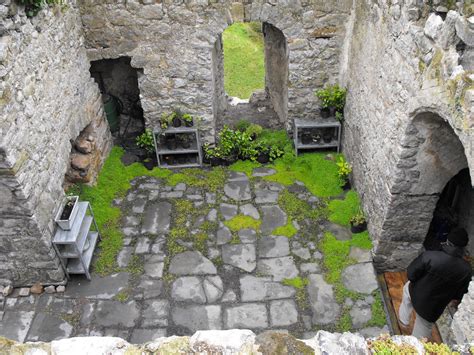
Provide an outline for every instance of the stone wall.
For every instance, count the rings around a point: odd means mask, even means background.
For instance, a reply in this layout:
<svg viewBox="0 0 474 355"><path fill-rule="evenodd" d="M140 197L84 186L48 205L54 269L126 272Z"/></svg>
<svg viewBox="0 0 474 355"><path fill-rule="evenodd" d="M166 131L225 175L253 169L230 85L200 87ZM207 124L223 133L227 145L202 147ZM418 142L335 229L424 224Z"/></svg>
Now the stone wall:
<svg viewBox="0 0 474 355"><path fill-rule="evenodd" d="M213 53L215 60L220 46L214 46L225 28L235 21L257 21L269 23L283 32L287 41L289 54L288 103L288 120L298 117L312 117L318 113L318 103L313 91L329 81L336 81L339 73L341 51L345 36L345 23L350 12L351 0L315 0L279 1L261 0L219 1L201 0L179 1L143 1L132 0L112 2L81 0L81 9L89 58L93 60L129 56L133 67L143 68L145 74L139 80L140 94L146 122L151 126L156 125L162 112L178 107L185 111L203 117L202 125L206 139L213 141L215 128L214 111L219 105L213 104L216 93L222 95L222 88L215 88L213 74L219 74L212 61Z"/></svg>
<svg viewBox="0 0 474 355"><path fill-rule="evenodd" d="M153 341L143 344L132 345L120 338L114 337L84 337L56 340L49 343L37 342L19 343L0 337L0 349L6 353L23 354L33 354L80 355L86 353L91 355L114 354L212 354L218 355L229 354L255 355L260 354L265 355L276 354L280 355L291 354L370 354L369 341L357 334L345 333L331 333L324 331L319 331L312 339L300 340L282 332L264 332L258 335L249 330L235 330L198 331L190 337L184 336L158 337ZM426 353L422 342L411 336L395 336L384 338L400 346L411 347L412 353L421 355ZM469 343L454 347L461 354L469 354Z"/></svg>
<svg viewBox="0 0 474 355"><path fill-rule="evenodd" d="M392 3L364 0L355 2L355 20L352 38L350 59L347 77L348 96L345 114L344 152L353 165L355 183L362 197L364 208L369 220L369 229L375 243L375 262L379 270L402 269L419 253L430 224L439 195L447 182L463 168L469 167L472 177L474 173L474 99L473 74L461 65L474 45L474 30L462 13L463 8L448 12L445 20L428 5L418 1L392 2ZM462 43L466 44L464 52L459 51Z"/></svg>
<svg viewBox="0 0 474 355"><path fill-rule="evenodd" d="M64 276L51 245L51 240L54 229L54 215L64 195L63 184L71 150L70 140L76 138L84 127L91 123L101 152L106 156L110 144L108 126L104 118L101 99L97 86L89 74L89 65L83 45L82 30L78 12L73 2L63 9L55 8L42 11L33 19L26 18L23 8L4 0L0 6L1 39L0 46L0 75L2 79L0 94L0 218L0 279L2 284L27 285L35 282L54 283L63 281Z"/></svg>

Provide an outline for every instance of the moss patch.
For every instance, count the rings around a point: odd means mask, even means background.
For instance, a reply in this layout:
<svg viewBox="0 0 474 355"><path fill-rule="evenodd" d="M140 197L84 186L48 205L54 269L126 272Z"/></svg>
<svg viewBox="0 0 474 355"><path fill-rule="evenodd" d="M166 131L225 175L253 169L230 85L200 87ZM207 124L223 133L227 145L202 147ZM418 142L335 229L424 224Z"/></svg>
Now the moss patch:
<svg viewBox="0 0 474 355"><path fill-rule="evenodd" d="M216 192L223 189L225 183L226 177L226 169L222 167L216 167L210 170L200 169L183 169L181 172L173 174L167 177L167 184L171 186L175 186L179 183L184 183L189 186L206 189L208 191L212 192Z"/></svg>
<svg viewBox="0 0 474 355"><path fill-rule="evenodd" d="M367 326L371 326L382 327L386 324L386 316L382 301L381 296L379 291L375 291L373 297L374 295L375 300L371 307L372 316L370 320L367 324Z"/></svg>
<svg viewBox="0 0 474 355"><path fill-rule="evenodd" d="M326 215L326 211L325 206L317 209L313 209L310 204L305 201L300 199L294 194L285 189L279 194L278 202L281 208L294 220L298 221L302 221L305 219L318 220Z"/></svg>
<svg viewBox="0 0 474 355"><path fill-rule="evenodd" d="M338 169L335 161L326 159L326 153L313 153L301 155L293 159L283 158L278 159L274 162L273 167L277 172L273 175L264 177L265 180L277 182L284 185L293 185L297 180L303 182L307 188L313 195L321 197L326 197L338 195L342 192L339 179L337 175ZM342 155L334 154L335 160Z"/></svg>
<svg viewBox="0 0 474 355"><path fill-rule="evenodd" d="M360 207L360 201L357 192L350 190L346 195L344 200L331 200L328 205L329 213L329 221L345 226L349 226L351 217L359 211Z"/></svg>
<svg viewBox="0 0 474 355"><path fill-rule="evenodd" d="M229 169L232 171L245 173L248 177L251 177L253 170L254 169L260 167L261 165L260 163L251 161L250 160L246 160L244 161L240 160L234 163L235 164L230 165Z"/></svg>
<svg viewBox="0 0 474 355"><path fill-rule="evenodd" d="M283 285L294 287L296 289L302 289L308 285L308 280L307 278L295 277L296 278L288 279L284 279L282 282Z"/></svg>
<svg viewBox="0 0 474 355"><path fill-rule="evenodd" d="M229 220L230 221L225 221L224 224L233 232L237 232L243 229L247 229L248 228L253 229L256 231L260 230L261 221L253 218L249 216L242 215L238 215Z"/></svg>
<svg viewBox="0 0 474 355"><path fill-rule="evenodd" d="M272 233L273 235L284 236L290 238L297 234L298 231L297 230L294 226L292 222L291 218L288 218L288 222L286 225L275 228Z"/></svg>

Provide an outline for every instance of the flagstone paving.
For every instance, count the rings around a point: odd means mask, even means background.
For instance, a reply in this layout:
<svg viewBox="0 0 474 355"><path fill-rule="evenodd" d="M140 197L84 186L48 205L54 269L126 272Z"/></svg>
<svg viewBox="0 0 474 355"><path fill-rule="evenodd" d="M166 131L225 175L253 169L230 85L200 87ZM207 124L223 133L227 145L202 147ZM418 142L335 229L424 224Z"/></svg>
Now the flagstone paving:
<svg viewBox="0 0 474 355"><path fill-rule="evenodd" d="M122 210L122 230L125 236L123 247L117 258L117 272L104 278L94 274L91 281L76 276L68 283L65 294L43 294L39 296L18 297L17 292L3 300L4 306L1 313L0 334L20 341L37 340L47 341L70 336L93 335L110 335L122 337L132 342L145 342L161 336L190 334L197 330L247 328L259 332L270 329L285 329L300 337L309 336L317 329L337 330L343 311L352 318L352 331L373 335L383 330L368 323L372 317L373 296L378 286L368 250L351 247L350 256L355 262L342 272L341 282L350 291L358 293L356 298L347 297L342 303L337 303L334 286L327 281L322 260L324 256L317 246L325 231L329 231L339 240L349 240L352 236L349 229L323 220L292 220L278 202L282 191L288 190L314 208L318 208L319 199L308 192L302 184L286 187L277 183L265 181L263 177L276 173L273 169L257 168L250 177L243 173L229 172L222 191L212 192L180 183L173 188L152 177L137 178L123 200L116 200ZM292 238L274 234L275 229L291 223L297 232ZM235 228L231 223L244 216L260 223ZM285 284L287 280L297 278L307 281L300 289ZM176 201L186 201L188 208L183 215L177 216ZM177 225L177 217L185 223Z"/></svg>

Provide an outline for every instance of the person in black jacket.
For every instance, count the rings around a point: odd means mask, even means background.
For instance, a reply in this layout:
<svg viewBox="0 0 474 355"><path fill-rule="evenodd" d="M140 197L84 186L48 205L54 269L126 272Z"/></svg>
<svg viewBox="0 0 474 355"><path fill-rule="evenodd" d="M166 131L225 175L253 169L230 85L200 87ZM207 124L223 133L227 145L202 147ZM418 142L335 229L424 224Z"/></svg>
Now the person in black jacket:
<svg viewBox="0 0 474 355"><path fill-rule="evenodd" d="M468 234L463 228L457 228L449 233L447 240L442 246L440 251L425 251L409 264L407 271L409 281L404 285L402 303L399 310L399 318L402 328L408 327L413 309L415 310L416 318L412 335L418 338L431 338L432 326L441 315L448 304L453 300L460 301L467 290L472 277L472 272L470 264L462 258L465 252L464 248L468 243Z"/></svg>

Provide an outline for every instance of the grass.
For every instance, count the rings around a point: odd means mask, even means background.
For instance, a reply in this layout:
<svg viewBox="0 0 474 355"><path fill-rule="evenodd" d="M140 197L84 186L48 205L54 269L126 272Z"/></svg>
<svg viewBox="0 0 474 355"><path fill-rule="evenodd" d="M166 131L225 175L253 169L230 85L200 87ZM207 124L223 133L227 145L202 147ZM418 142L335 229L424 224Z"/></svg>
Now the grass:
<svg viewBox="0 0 474 355"><path fill-rule="evenodd" d="M285 236L289 238L290 238L297 234L297 230L294 226L292 222L291 217L288 218L288 222L286 225L275 228L272 233L274 235L281 236Z"/></svg>
<svg viewBox="0 0 474 355"><path fill-rule="evenodd" d="M308 219L315 220L319 219L325 215L325 208L313 209L309 203L301 199L296 195L292 193L285 189L280 194L278 200L279 205L292 219L299 222Z"/></svg>
<svg viewBox="0 0 474 355"><path fill-rule="evenodd" d="M371 306L372 317L369 321L366 326L369 327L371 326L382 327L387 323L386 320L386 316L382 301L381 296L379 291L375 291L374 296L375 300Z"/></svg>
<svg viewBox="0 0 474 355"><path fill-rule="evenodd" d="M256 231L260 230L261 221L253 218L249 216L241 215L237 215L230 220L224 222L225 225L233 232L237 232L243 229L253 229Z"/></svg>
<svg viewBox="0 0 474 355"><path fill-rule="evenodd" d="M225 183L226 175L226 170L222 167L216 167L210 170L200 169L185 169L181 170L181 172L173 174L167 177L167 184L171 186L175 186L179 183L184 183L192 187L203 188L211 192L216 192L222 189Z"/></svg>
<svg viewBox="0 0 474 355"><path fill-rule="evenodd" d="M253 170L254 169L260 167L261 165L260 163L251 161L250 160L246 160L244 161L240 160L229 166L230 171L240 172L244 172L248 177L251 177Z"/></svg>
<svg viewBox="0 0 474 355"><path fill-rule="evenodd" d="M296 278L289 279L285 278L282 282L283 285L294 287L296 289L302 289L308 285L308 280L307 278L295 277Z"/></svg>
<svg viewBox="0 0 474 355"><path fill-rule="evenodd" d="M123 236L119 225L121 214L120 208L112 206L112 201L116 198L124 197L127 191L130 187L130 181L139 176L152 176L158 178L166 178L173 174L169 171L164 169L156 168L151 171L147 170L142 164L136 163L128 166L124 166L120 159L124 152L122 148L118 147L113 147L110 154L103 167L98 177L97 184L93 186L81 185L73 189L80 193L81 200L85 200L90 202L101 234L102 240L99 245L100 249L100 253L94 265L94 270L101 275L109 274L116 269L116 257L123 245Z"/></svg>
<svg viewBox="0 0 474 355"><path fill-rule="evenodd" d="M344 200L334 200L330 201L328 205L329 213L329 221L345 226L349 226L351 217L359 212L360 206L360 200L358 196L357 192L350 190L346 195Z"/></svg>
<svg viewBox="0 0 474 355"><path fill-rule="evenodd" d="M337 240L330 232L326 232L319 246L321 251L324 255L323 260L323 265L325 269L325 277L326 281L334 286L336 299L340 304L348 297L355 299L361 298L361 295L355 292L346 289L342 283L341 278L341 273L346 267L355 263L355 260L349 258L349 254L351 246L355 246L366 249L370 249L372 246L368 232L353 234L353 238L351 240L343 241Z"/></svg>
<svg viewBox="0 0 474 355"><path fill-rule="evenodd" d="M278 159L274 162L273 167L277 172L273 175L264 177L265 180L272 181L288 186L294 184L297 180L303 182L309 191L314 195L320 197L326 197L339 195L342 191L340 185L340 181L337 175L338 168L335 161L326 159L327 153L313 153L309 154L304 154L292 159L287 155L282 158ZM333 154L336 161L340 154Z"/></svg>
<svg viewBox="0 0 474 355"><path fill-rule="evenodd" d="M264 88L265 84L264 43L260 23L236 23L230 26L224 31L223 36L224 64L224 77L225 89L228 95L238 97L244 99L248 99L254 91Z"/></svg>

